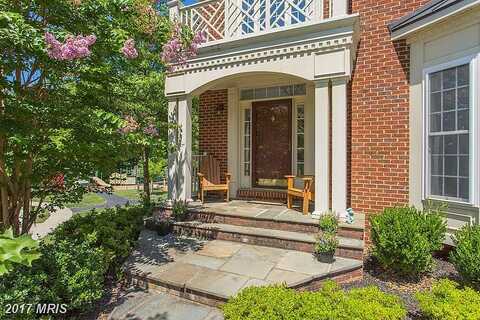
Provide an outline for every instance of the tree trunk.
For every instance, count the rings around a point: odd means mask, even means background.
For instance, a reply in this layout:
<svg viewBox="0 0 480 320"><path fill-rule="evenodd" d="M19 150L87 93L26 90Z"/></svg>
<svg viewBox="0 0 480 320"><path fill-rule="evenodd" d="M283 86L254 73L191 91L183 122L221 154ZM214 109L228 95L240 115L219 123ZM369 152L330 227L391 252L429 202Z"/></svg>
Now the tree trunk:
<svg viewBox="0 0 480 320"><path fill-rule="evenodd" d="M8 177L5 171L4 165L6 142L6 138L4 134L0 131L0 227L7 228L10 226L9 218L8 203ZM3 88L0 92L0 119L4 118L5 112L5 106L4 101ZM3 70L4 69L0 68L0 78L3 78Z"/></svg>
<svg viewBox="0 0 480 320"><path fill-rule="evenodd" d="M31 208L31 182L32 168L33 162L30 154L26 162L25 175L24 190L23 207L22 230L22 234L26 234L29 232L31 225L30 220L32 219Z"/></svg>
<svg viewBox="0 0 480 320"><path fill-rule="evenodd" d="M148 145L147 147L146 145L143 150L143 173L144 187L143 185L145 201L148 204L150 204L151 198L150 182L149 163L149 158L150 154Z"/></svg>

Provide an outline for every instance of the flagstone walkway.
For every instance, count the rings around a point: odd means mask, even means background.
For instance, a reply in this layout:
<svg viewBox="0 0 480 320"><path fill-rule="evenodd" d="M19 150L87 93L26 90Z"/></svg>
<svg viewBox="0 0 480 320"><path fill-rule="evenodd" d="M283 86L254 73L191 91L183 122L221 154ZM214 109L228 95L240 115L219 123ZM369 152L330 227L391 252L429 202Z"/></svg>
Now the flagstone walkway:
<svg viewBox="0 0 480 320"><path fill-rule="evenodd" d="M219 309L203 305L160 292L146 292L141 290L137 290L129 293L123 298L121 303L111 313L108 318L110 320L223 320L223 314Z"/></svg>
<svg viewBox="0 0 480 320"><path fill-rule="evenodd" d="M195 291L224 301L246 287L283 283L290 287L297 287L315 280L325 278L330 274L347 270L354 270L362 267L362 261L336 257L335 262L331 264L321 263L310 253L217 240L203 241L191 238L183 238L170 235L166 237L160 237L154 231L143 230L140 236L138 246L124 267L129 274L141 276L150 279L156 283Z"/></svg>

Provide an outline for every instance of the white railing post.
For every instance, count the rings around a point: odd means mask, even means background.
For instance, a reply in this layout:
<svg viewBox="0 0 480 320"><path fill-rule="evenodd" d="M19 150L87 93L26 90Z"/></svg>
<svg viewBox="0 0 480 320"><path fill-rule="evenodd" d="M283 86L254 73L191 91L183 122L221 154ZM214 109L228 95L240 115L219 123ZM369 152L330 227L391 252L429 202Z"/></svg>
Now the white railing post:
<svg viewBox="0 0 480 320"><path fill-rule="evenodd" d="M230 0L223 0L224 2L224 37L225 39L230 38L231 35L230 24L229 20L231 12L230 13L231 7Z"/></svg>
<svg viewBox="0 0 480 320"><path fill-rule="evenodd" d="M314 0L313 3L313 14L310 18L313 20L311 21L318 21L323 19L323 10L324 10L323 6L324 1L322 0Z"/></svg>
<svg viewBox="0 0 480 320"><path fill-rule="evenodd" d="M331 16L333 17L340 16L348 14L348 0L331 0Z"/></svg>
<svg viewBox="0 0 480 320"><path fill-rule="evenodd" d="M179 21L180 19L180 8L181 2L178 0L171 0L167 3L169 10L169 16L170 20L175 21Z"/></svg>

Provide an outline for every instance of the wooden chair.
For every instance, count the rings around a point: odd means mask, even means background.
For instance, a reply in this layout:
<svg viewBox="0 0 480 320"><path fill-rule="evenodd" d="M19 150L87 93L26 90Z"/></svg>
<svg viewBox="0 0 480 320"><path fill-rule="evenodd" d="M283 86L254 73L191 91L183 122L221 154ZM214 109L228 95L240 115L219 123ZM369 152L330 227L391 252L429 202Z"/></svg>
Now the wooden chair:
<svg viewBox="0 0 480 320"><path fill-rule="evenodd" d="M101 192L112 193L113 191L112 185L109 184L104 181L98 177L94 176L95 177L91 177L91 181L93 185L93 187L92 189L96 191L94 192Z"/></svg>
<svg viewBox="0 0 480 320"><path fill-rule="evenodd" d="M313 176L307 176L300 178L303 182L303 187L295 185L295 180L300 179L295 176L289 175L284 177L287 179L287 208L292 209L293 198L302 198L303 202L303 214L308 214L309 210L309 202L314 201L315 195L315 185Z"/></svg>
<svg viewBox="0 0 480 320"><path fill-rule="evenodd" d="M218 161L209 155L201 160L200 166L198 174L199 180L199 192L198 196L203 204L204 200L204 193L208 191L222 191L226 192L226 201L229 202L229 187L231 175L228 173L225 174L226 178L226 183L224 184L221 183L220 174L220 165Z"/></svg>

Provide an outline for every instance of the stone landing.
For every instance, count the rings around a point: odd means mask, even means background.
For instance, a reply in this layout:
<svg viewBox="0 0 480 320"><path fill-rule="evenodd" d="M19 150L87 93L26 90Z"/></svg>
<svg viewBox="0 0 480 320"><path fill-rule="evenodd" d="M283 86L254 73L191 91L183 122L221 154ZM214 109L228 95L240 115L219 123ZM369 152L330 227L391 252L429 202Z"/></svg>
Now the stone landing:
<svg viewBox="0 0 480 320"><path fill-rule="evenodd" d="M346 258L337 257L334 263L330 264L318 262L311 253L219 240L206 241L193 238L172 236L161 237L152 231L144 230L141 234L136 249L124 265L128 278L138 286L148 289L158 290L179 296L194 301L213 306L217 306L223 303L244 288L251 286L260 286L272 284L283 284L299 290L316 290L325 279L332 279L339 282L347 282L362 277L362 261Z"/></svg>

